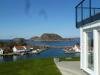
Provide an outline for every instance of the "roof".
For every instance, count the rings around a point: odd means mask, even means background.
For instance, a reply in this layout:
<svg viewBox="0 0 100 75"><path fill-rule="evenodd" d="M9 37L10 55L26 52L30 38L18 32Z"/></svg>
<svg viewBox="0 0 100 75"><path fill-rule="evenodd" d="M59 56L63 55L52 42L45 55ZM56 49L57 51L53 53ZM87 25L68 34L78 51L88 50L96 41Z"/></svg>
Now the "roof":
<svg viewBox="0 0 100 75"><path fill-rule="evenodd" d="M26 46L27 49L33 49L33 46Z"/></svg>
<svg viewBox="0 0 100 75"><path fill-rule="evenodd" d="M25 46L16 46L14 47L18 50L25 50L26 49Z"/></svg>

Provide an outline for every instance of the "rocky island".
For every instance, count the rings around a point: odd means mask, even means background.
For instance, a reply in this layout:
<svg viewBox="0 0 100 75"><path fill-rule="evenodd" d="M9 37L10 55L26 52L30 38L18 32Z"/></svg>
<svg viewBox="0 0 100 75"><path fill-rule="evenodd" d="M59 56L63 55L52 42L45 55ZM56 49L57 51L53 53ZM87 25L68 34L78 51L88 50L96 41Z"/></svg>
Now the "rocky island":
<svg viewBox="0 0 100 75"><path fill-rule="evenodd" d="M64 38L61 36L57 34L53 33L45 33L40 36L35 36L31 38L31 40L38 41L68 41L73 40L78 38L79 37L68 38Z"/></svg>

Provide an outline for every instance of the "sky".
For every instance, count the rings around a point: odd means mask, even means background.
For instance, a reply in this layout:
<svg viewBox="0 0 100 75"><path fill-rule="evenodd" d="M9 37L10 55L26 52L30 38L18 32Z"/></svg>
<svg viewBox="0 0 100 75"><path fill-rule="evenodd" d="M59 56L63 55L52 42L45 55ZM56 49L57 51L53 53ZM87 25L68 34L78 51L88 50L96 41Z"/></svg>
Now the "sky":
<svg viewBox="0 0 100 75"><path fill-rule="evenodd" d="M75 24L75 6L82 0L0 0L0 39L4 39L19 38L19 37L24 38L30 38L34 36L39 36L44 33L56 33L62 36L63 37L79 37L79 29L76 29Z"/></svg>

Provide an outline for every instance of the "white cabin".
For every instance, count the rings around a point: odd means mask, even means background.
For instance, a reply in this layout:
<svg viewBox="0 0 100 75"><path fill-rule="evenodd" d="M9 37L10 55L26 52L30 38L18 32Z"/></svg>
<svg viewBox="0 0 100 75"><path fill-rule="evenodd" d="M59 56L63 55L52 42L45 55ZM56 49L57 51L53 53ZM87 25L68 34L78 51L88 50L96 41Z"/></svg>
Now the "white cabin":
<svg viewBox="0 0 100 75"><path fill-rule="evenodd" d="M0 54L3 54L3 50L4 51L1 47L0 49Z"/></svg>
<svg viewBox="0 0 100 75"><path fill-rule="evenodd" d="M76 52L80 52L80 46L78 45L74 45L73 50Z"/></svg>
<svg viewBox="0 0 100 75"><path fill-rule="evenodd" d="M14 46L13 48L13 52L15 53L19 53L24 52L28 49L24 46Z"/></svg>

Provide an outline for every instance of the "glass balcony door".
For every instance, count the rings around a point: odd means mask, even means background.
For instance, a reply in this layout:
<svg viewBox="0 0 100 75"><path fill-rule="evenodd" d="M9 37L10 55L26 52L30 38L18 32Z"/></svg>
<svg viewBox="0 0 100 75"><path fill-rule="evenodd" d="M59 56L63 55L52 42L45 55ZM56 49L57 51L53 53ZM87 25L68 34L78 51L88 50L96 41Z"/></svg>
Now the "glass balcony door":
<svg viewBox="0 0 100 75"><path fill-rule="evenodd" d="M93 42L93 31L89 32L87 32L87 46L88 44L87 48L89 48L87 50L88 54L87 52L88 56L87 54L87 60L88 66L87 67L92 70L94 69L94 53L93 46L94 48L93 44L94 40Z"/></svg>

